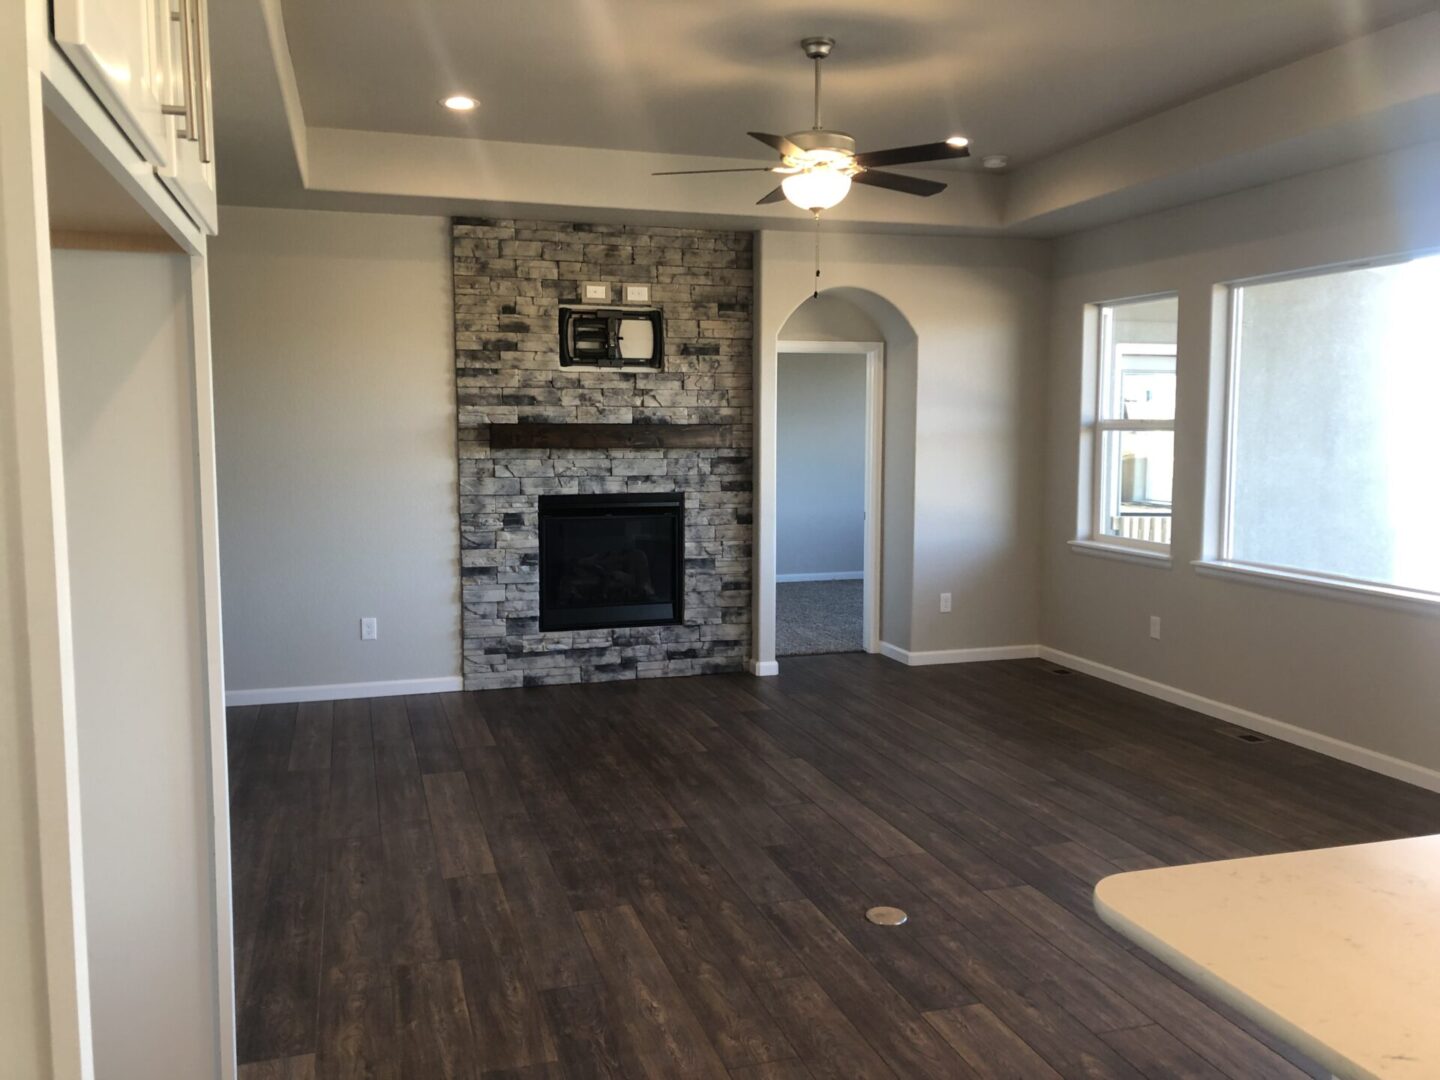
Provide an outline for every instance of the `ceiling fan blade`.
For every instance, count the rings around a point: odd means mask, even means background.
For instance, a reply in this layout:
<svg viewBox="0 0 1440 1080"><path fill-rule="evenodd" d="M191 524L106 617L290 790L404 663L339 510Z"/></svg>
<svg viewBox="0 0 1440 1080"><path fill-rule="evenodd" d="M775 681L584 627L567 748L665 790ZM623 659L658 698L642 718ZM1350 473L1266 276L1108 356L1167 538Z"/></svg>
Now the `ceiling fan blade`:
<svg viewBox="0 0 1440 1080"><path fill-rule="evenodd" d="M797 155L802 151L784 135L770 134L758 132L746 132L751 137L774 149L783 156Z"/></svg>
<svg viewBox="0 0 1440 1080"><path fill-rule="evenodd" d="M854 183L865 184L923 197L932 196L946 189L947 184L940 182L872 169L868 169L852 177Z"/></svg>
<svg viewBox="0 0 1440 1080"><path fill-rule="evenodd" d="M758 200L756 205L766 205L784 201L785 197L783 186L778 186L765 196Z"/></svg>
<svg viewBox="0 0 1440 1080"><path fill-rule="evenodd" d="M856 155L855 163L865 168L897 165L967 157L971 154L968 146L955 147L944 141L940 142L861 153Z"/></svg>
<svg viewBox="0 0 1440 1080"><path fill-rule="evenodd" d="M766 166L764 167L733 168L694 170L665 171L652 173L651 176L691 175L725 173L770 172L774 170L775 166Z"/></svg>

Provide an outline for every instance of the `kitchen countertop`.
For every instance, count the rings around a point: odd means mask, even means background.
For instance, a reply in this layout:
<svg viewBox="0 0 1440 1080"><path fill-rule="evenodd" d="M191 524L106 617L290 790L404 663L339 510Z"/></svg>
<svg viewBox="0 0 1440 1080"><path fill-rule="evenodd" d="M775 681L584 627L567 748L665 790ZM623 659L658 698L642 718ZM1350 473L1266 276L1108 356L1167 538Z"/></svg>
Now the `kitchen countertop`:
<svg viewBox="0 0 1440 1080"><path fill-rule="evenodd" d="M1403 1078L1410 1080L1440 1077L1440 839L1440 835L1132 872L1104 878L1095 888L1095 908L1106 923L1341 1077Z"/></svg>

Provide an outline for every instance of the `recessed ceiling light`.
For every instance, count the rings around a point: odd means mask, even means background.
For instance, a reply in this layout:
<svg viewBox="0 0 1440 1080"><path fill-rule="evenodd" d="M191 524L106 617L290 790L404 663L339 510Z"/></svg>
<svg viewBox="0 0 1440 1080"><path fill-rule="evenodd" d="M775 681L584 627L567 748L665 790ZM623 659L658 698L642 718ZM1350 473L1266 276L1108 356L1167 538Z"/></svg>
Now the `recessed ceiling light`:
<svg viewBox="0 0 1440 1080"><path fill-rule="evenodd" d="M966 147L969 143L969 139L963 136L956 135L950 137L945 140L946 144L955 148L961 148Z"/></svg>
<svg viewBox="0 0 1440 1080"><path fill-rule="evenodd" d="M441 104L447 108L459 112L465 112L473 110L480 104L478 100L464 94L455 94L441 100Z"/></svg>

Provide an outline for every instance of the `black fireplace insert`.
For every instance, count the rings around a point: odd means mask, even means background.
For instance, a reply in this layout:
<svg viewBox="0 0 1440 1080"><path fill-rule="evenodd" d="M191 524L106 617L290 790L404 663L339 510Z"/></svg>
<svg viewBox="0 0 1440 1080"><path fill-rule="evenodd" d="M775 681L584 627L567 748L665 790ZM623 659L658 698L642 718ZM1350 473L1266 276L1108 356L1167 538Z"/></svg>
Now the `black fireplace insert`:
<svg viewBox="0 0 1440 1080"><path fill-rule="evenodd" d="M625 493L588 495L543 495L539 497L540 631L549 631L665 625L683 623L684 494Z"/></svg>

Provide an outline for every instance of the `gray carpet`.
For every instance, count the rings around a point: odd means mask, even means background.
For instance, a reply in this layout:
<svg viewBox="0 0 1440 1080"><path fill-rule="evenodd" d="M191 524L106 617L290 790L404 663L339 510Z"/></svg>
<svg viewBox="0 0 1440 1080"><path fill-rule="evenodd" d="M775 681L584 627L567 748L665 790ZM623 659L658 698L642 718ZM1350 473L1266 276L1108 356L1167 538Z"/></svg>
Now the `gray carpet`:
<svg viewBox="0 0 1440 1080"><path fill-rule="evenodd" d="M863 580L858 580L777 583L776 618L777 656L809 655L863 651Z"/></svg>

